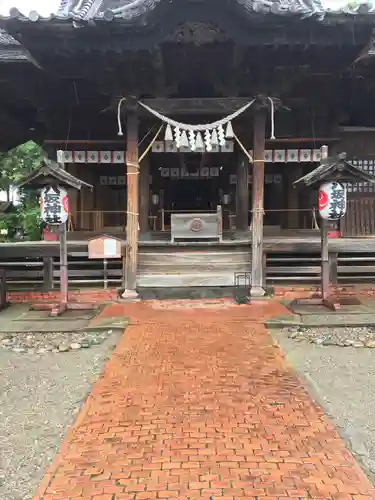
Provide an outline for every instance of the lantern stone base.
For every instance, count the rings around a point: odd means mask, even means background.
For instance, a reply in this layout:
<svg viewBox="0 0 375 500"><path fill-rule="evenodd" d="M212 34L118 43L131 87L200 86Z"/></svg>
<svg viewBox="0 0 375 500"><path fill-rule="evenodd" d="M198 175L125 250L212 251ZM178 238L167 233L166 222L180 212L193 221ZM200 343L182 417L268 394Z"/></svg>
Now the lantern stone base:
<svg viewBox="0 0 375 500"><path fill-rule="evenodd" d="M331 295L325 298L313 298L299 299L295 301L295 305L300 305L300 306L304 305L307 306L322 305L334 311L339 311L341 308L340 299L337 297Z"/></svg>
<svg viewBox="0 0 375 500"><path fill-rule="evenodd" d="M67 303L61 302L59 303L45 303L35 304L30 307L30 310L41 311L51 311L50 314L51 317L55 317L59 316L65 312L69 310L95 310L99 308L93 304L89 303L69 302Z"/></svg>

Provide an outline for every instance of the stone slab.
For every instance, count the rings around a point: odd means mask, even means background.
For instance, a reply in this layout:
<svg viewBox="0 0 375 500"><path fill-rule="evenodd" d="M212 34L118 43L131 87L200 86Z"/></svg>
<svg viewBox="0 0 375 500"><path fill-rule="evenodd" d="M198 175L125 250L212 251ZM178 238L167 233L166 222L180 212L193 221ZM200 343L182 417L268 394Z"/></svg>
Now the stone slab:
<svg viewBox="0 0 375 500"><path fill-rule="evenodd" d="M268 328L280 328L297 326L306 327L319 327L323 326L327 328L332 327L352 327L371 326L375 325L375 313L371 314L346 314L337 312L333 314L299 315L295 315L276 317L269 319L267 319L265 323Z"/></svg>
<svg viewBox="0 0 375 500"><path fill-rule="evenodd" d="M16 304L9 307L0 313L0 333L7 333L48 332L69 332L86 329L94 317L99 314L100 310L94 311L85 311L75 310L67 312L58 317L50 317L48 311L30 311L30 305L24 304Z"/></svg>
<svg viewBox="0 0 375 500"><path fill-rule="evenodd" d="M49 321L13 321L5 323L0 323L0 332L5 333L9 332L14 333L39 332L68 332L80 330L84 330L88 324L88 320L74 321L68 321L60 320L55 322Z"/></svg>
<svg viewBox="0 0 375 500"><path fill-rule="evenodd" d="M298 305L292 302L287 305L286 303L287 307L292 313L296 314L312 316L315 315L333 316L337 315L337 312L333 311L322 305ZM353 315L370 313L375 310L375 303L374 305L362 302L358 305L349 305L345 304L340 306L340 313Z"/></svg>
<svg viewBox="0 0 375 500"><path fill-rule="evenodd" d="M29 311L24 311L21 315L14 319L14 321L54 321L52 322L61 321L73 321L90 320L96 316L99 311L93 310L69 310L65 312L59 316L55 317L51 317L49 311L43 311L27 310Z"/></svg>
<svg viewBox="0 0 375 500"><path fill-rule="evenodd" d="M105 317L100 317L89 325L86 329L87 331L91 330L112 329L119 329L123 330L127 327L129 322L127 317L120 318L118 317L113 317L103 316Z"/></svg>

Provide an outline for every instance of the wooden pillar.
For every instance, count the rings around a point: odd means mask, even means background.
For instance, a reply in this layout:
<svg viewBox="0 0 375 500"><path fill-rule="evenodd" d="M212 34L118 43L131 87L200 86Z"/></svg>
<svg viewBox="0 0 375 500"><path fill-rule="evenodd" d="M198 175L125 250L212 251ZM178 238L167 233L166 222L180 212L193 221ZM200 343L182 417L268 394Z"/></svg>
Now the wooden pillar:
<svg viewBox="0 0 375 500"><path fill-rule="evenodd" d="M72 222L72 227L73 231L79 224L77 217L78 203L78 189L71 189L68 191L69 207L69 212L70 216L69 221ZM67 171L74 176L79 177L79 172L77 172L77 164L68 164ZM68 230L72 229L68 224Z"/></svg>
<svg viewBox="0 0 375 500"><path fill-rule="evenodd" d="M140 189L139 212L139 220L141 237L145 237L149 231L149 219L148 221L149 213L149 183L150 159L147 154L140 166L140 180L139 184Z"/></svg>
<svg viewBox="0 0 375 500"><path fill-rule="evenodd" d="M237 179L236 190L236 230L242 232L248 232L248 222L249 200L248 186L249 176L249 163L247 159L245 159L244 154L239 154L237 161L237 170L236 174Z"/></svg>
<svg viewBox="0 0 375 500"><path fill-rule="evenodd" d="M139 217L139 173L138 150L138 123L137 104L135 100L128 99L129 106L127 114L127 135L126 156L127 178L127 216L126 239L126 250L125 273L124 281L125 287L123 298L137 298L136 285L138 261L138 239Z"/></svg>
<svg viewBox="0 0 375 500"><path fill-rule="evenodd" d="M61 310L65 310L68 302L68 261L67 242L67 238L66 223L60 225L60 292L61 296L60 299L60 304Z"/></svg>
<svg viewBox="0 0 375 500"><path fill-rule="evenodd" d="M54 288L53 287L53 274L54 262L53 257L44 257L43 260L43 288L45 291L49 291Z"/></svg>
<svg viewBox="0 0 375 500"><path fill-rule="evenodd" d="M264 206L264 162L265 140L265 134L266 116L264 110L257 110L254 119L254 160L252 186L252 249L251 296L255 297L259 297L265 294L263 279L263 228Z"/></svg>
<svg viewBox="0 0 375 500"><path fill-rule="evenodd" d="M299 189L292 184L302 176L301 166L297 166L287 165L286 176L286 186L283 188L287 190L287 212L286 216L287 224L287 229L299 229Z"/></svg>

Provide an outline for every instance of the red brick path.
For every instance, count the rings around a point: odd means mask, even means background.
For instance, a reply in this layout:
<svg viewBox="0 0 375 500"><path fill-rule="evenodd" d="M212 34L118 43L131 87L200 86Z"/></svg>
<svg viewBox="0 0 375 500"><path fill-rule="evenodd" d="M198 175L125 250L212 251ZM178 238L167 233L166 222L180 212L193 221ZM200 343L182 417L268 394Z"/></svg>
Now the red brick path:
<svg viewBox="0 0 375 500"><path fill-rule="evenodd" d="M261 323L265 316L284 313L282 307L275 302L266 305L232 306L224 302L206 307L192 308L192 302L154 303L110 306L103 314L131 316L131 322L106 368L103 377L99 380L34 498L48 500L86 499L90 500L195 499L219 500L240 499L274 500L312 498L343 500L375 500L375 492L320 409L315 406L286 364Z"/></svg>

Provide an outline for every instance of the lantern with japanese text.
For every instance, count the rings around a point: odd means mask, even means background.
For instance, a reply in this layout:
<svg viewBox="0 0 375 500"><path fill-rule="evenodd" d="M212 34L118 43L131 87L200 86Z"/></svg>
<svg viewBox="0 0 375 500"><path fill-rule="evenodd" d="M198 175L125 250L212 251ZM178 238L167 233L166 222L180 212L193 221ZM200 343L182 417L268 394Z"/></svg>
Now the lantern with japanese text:
<svg viewBox="0 0 375 500"><path fill-rule="evenodd" d="M345 215L347 202L347 189L342 183L335 181L331 182L328 182L321 185L319 191L318 200L319 212L321 217L326 220L339 220Z"/></svg>
<svg viewBox="0 0 375 500"><path fill-rule="evenodd" d="M50 225L56 225L65 224L68 218L69 212L67 191L59 186L46 186L41 193L41 216L44 222Z"/></svg>

